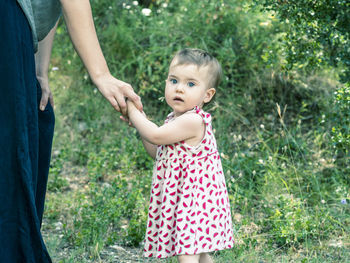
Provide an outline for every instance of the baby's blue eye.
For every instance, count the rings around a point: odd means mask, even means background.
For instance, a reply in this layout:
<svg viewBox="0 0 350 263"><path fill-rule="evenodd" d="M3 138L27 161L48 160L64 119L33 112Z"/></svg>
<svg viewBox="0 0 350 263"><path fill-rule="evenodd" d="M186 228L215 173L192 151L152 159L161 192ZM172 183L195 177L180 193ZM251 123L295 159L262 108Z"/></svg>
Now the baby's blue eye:
<svg viewBox="0 0 350 263"><path fill-rule="evenodd" d="M188 86L191 87L195 86L195 83L191 82L190 83L189 81Z"/></svg>
<svg viewBox="0 0 350 263"><path fill-rule="evenodd" d="M177 84L177 80L175 79L170 79L170 82L173 84Z"/></svg>

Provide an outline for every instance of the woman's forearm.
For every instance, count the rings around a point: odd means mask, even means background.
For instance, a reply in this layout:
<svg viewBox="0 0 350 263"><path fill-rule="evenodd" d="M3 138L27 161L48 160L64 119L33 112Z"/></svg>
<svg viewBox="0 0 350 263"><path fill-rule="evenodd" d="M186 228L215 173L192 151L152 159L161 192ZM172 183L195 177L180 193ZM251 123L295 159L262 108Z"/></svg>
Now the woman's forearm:
<svg viewBox="0 0 350 263"><path fill-rule="evenodd" d="M43 40L38 43L38 50L36 54L35 53L36 70L36 74L37 78L48 78L48 72L50 61L51 54L53 43L54 37L56 30L58 22L57 22L55 26Z"/></svg>
<svg viewBox="0 0 350 263"><path fill-rule="evenodd" d="M101 49L96 33L89 0L61 0L64 18L71 38L75 48L83 62L91 78L94 83L101 76L105 74L109 74L109 70Z"/></svg>

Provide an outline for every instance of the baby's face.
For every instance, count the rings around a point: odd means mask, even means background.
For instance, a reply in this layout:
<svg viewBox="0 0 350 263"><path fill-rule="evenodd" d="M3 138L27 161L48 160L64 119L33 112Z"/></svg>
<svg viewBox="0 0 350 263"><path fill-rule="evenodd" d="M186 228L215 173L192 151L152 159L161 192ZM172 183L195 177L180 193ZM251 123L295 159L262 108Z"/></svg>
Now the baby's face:
<svg viewBox="0 0 350 263"><path fill-rule="evenodd" d="M176 117L192 109L196 106L202 107L204 103L209 102L215 93L215 88L209 88L210 84L210 75L209 71L210 67L206 66L199 67L193 64L186 64L178 65L175 57L170 66L168 77L166 81L165 96L166 101L173 110Z"/></svg>

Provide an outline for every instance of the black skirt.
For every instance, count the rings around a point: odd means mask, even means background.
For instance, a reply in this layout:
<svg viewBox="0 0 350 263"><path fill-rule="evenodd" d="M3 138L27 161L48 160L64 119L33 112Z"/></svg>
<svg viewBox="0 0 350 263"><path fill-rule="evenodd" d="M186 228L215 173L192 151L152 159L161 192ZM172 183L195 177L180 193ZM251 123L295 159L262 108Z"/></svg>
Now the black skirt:
<svg viewBox="0 0 350 263"><path fill-rule="evenodd" d="M0 7L0 263L46 263L51 261L40 232L48 174L54 126L54 114L50 103L42 113L38 107L41 95L41 90L36 78L35 71L34 51L31 30L27 20L20 7L15 0L1 0Z"/></svg>

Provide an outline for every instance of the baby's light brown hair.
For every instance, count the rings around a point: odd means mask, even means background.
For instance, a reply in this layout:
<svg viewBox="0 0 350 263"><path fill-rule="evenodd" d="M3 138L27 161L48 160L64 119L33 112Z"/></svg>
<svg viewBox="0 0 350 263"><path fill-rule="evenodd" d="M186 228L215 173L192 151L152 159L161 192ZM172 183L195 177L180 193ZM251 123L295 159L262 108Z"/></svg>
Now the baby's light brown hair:
<svg viewBox="0 0 350 263"><path fill-rule="evenodd" d="M173 59L173 62L175 58L176 60L176 65L180 65L193 64L198 66L199 67L205 66L209 66L209 73L211 74L209 86L208 88L217 88L221 80L222 74L222 69L220 64L215 57L214 57L206 51L199 49L195 49L187 48L177 52Z"/></svg>

